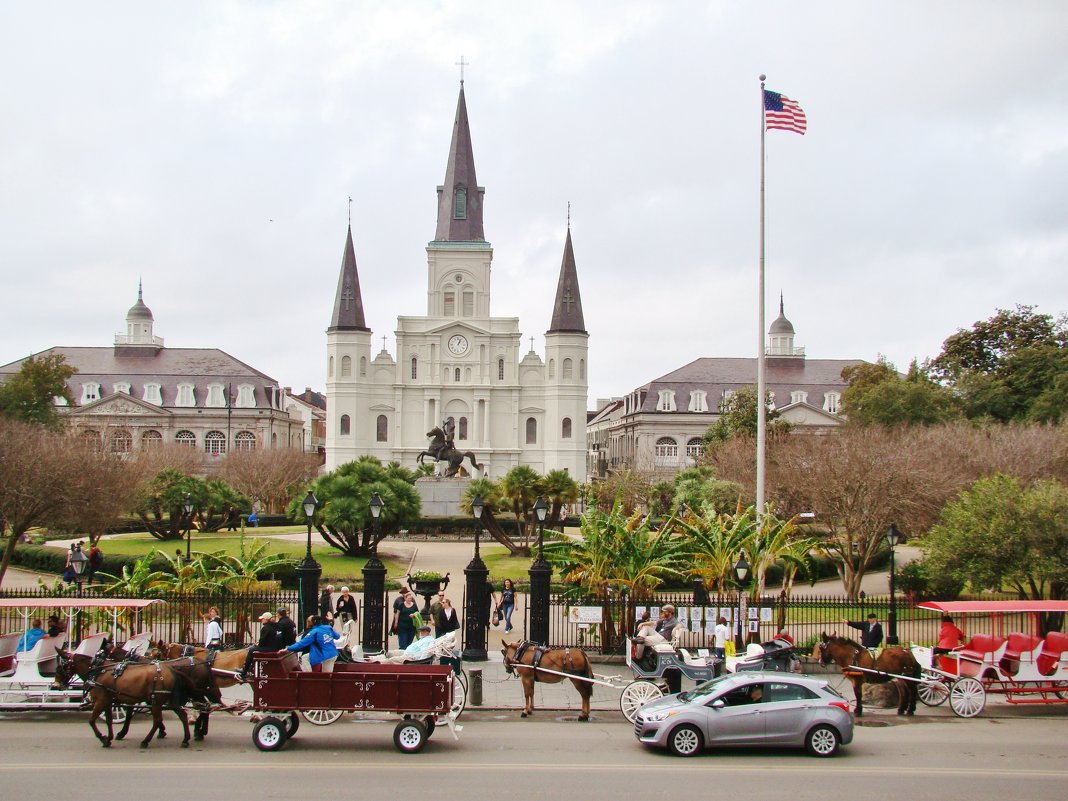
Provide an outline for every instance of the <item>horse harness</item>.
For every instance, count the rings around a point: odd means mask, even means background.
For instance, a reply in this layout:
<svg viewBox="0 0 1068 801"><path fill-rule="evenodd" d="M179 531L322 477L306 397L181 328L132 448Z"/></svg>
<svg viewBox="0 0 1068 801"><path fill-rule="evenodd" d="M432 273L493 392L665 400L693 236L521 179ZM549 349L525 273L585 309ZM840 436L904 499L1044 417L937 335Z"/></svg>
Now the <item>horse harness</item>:
<svg viewBox="0 0 1068 801"><path fill-rule="evenodd" d="M543 656L554 649L531 642L523 639L518 645L512 658L506 661L505 667L507 672L514 675L514 663L520 663L526 652L533 652L531 667L535 676ZM571 649L567 646L564 650L564 659L565 663L562 672L579 675L572 661Z"/></svg>

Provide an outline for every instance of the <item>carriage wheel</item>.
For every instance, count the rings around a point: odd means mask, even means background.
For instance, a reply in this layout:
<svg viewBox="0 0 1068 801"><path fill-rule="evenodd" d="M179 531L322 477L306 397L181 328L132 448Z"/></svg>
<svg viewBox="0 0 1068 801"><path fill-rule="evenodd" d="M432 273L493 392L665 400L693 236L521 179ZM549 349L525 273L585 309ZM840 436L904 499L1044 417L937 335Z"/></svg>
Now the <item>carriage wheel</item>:
<svg viewBox="0 0 1068 801"><path fill-rule="evenodd" d="M467 687L462 672L454 676L452 702L446 715L439 715L437 719L437 725L447 725L448 719L456 721L465 709L467 697Z"/></svg>
<svg viewBox="0 0 1068 801"><path fill-rule="evenodd" d="M413 719L399 721L394 732L394 744L403 753L417 753L423 749L427 740L426 730L420 721Z"/></svg>
<svg viewBox="0 0 1068 801"><path fill-rule="evenodd" d="M703 748L703 737L700 731L695 726L688 724L683 724L672 731L667 742L669 751L676 756L687 757L700 753Z"/></svg>
<svg viewBox="0 0 1068 801"><path fill-rule="evenodd" d="M644 680L636 680L627 685L623 690L620 697L620 708L628 722L633 722L638 711L645 703L663 697L664 691L655 682Z"/></svg>
<svg viewBox="0 0 1068 801"><path fill-rule="evenodd" d="M290 712L284 717L286 739L289 739L293 737L299 728L300 722L300 717L294 712Z"/></svg>
<svg viewBox="0 0 1068 801"><path fill-rule="evenodd" d="M949 699L951 708L956 715L966 718L974 717L985 708L986 692L982 683L973 677L965 677L956 681L952 686Z"/></svg>
<svg viewBox="0 0 1068 801"><path fill-rule="evenodd" d="M1054 694L1059 700L1068 697L1068 682L1059 681L1061 682L1054 682Z"/></svg>
<svg viewBox="0 0 1068 801"><path fill-rule="evenodd" d="M921 680L917 685L918 698L925 705L935 707L942 705L949 699L950 689L940 675L931 671L923 670Z"/></svg>
<svg viewBox="0 0 1068 801"><path fill-rule="evenodd" d="M127 718L127 707L118 705L112 707L112 719L113 725L116 725L120 726L124 724Z"/></svg>
<svg viewBox="0 0 1068 801"><path fill-rule="evenodd" d="M340 719L343 714L343 710L327 709L317 709L315 710L305 710L300 713L306 721L314 725L323 726L329 725Z"/></svg>
<svg viewBox="0 0 1068 801"><path fill-rule="evenodd" d="M270 716L258 722L253 731L253 741L257 748L263 751L275 751L280 749L286 742L285 724L278 718Z"/></svg>

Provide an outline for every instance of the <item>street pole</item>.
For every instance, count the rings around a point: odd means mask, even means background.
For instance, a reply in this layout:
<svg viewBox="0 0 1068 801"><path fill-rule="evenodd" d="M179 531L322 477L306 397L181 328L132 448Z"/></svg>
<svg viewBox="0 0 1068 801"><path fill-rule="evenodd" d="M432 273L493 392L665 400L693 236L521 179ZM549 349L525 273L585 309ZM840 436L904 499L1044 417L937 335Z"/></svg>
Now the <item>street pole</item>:
<svg viewBox="0 0 1068 801"><path fill-rule="evenodd" d="M746 614L747 608L745 590L745 583L749 569L749 565L745 559L744 553L740 553L738 560L734 566L734 571L739 585L738 594L738 633L736 637L736 650L740 653L743 648L748 633L742 628L747 626Z"/></svg>
<svg viewBox="0 0 1068 801"><path fill-rule="evenodd" d="M195 507L190 493L185 493L184 509L186 513L186 523L187 527L186 538L187 542L186 555L187 562L191 561L191 532L193 524L193 512Z"/></svg>
<svg viewBox="0 0 1068 801"><path fill-rule="evenodd" d="M381 525L379 519L384 506L380 496L376 491L370 503L371 514L375 528L371 556L362 569L364 580L364 613L362 632L362 642L365 653L376 653L384 651L383 640L383 612L385 604L385 584L386 570L377 553L377 543L380 538Z"/></svg>
<svg viewBox="0 0 1068 801"><path fill-rule="evenodd" d="M890 603L888 617L888 633L886 641L887 645L898 645L899 641L897 633L897 617L895 577L896 570L895 557L896 545L900 542L902 535L896 528L896 524L892 523L886 534L886 539L890 548L890 568L889 581Z"/></svg>
<svg viewBox="0 0 1068 801"><path fill-rule="evenodd" d="M548 508L546 503L540 496L533 508L539 526L538 547L538 555L528 571L530 582L530 619L529 638L532 642L543 645L548 645L549 637L549 617L551 568L545 559L543 549L544 523Z"/></svg>
<svg viewBox="0 0 1068 801"><path fill-rule="evenodd" d="M305 558L298 566L295 571L298 578L299 594L298 599L298 627L304 626L308 616L316 613L319 593L318 586L322 571L321 566L311 555L311 536L313 520L319 504L313 492L309 490L303 504L307 522L307 542Z"/></svg>
<svg viewBox="0 0 1068 801"><path fill-rule="evenodd" d="M479 495L472 502L472 513L476 522L474 555L464 571L466 587L465 594L464 643L462 659L470 661L486 661L488 657L486 646L486 620L488 616L488 594L487 590L488 570L480 555L480 537L484 504Z"/></svg>

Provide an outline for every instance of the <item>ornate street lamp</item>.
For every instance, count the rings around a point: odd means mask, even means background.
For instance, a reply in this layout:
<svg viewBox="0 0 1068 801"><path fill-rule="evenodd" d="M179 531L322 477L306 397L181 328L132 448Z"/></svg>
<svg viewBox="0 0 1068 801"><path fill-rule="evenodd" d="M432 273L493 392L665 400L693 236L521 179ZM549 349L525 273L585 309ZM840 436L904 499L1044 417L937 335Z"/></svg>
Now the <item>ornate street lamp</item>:
<svg viewBox="0 0 1068 801"><path fill-rule="evenodd" d="M318 585L322 570L320 565L311 555L311 534L314 517L319 506L319 502L313 492L309 490L302 504L307 523L306 555L295 571L298 577L299 593L298 621L301 626L310 614L314 614L317 608L319 590Z"/></svg>
<svg viewBox="0 0 1068 801"><path fill-rule="evenodd" d="M377 554L377 543L381 536L381 516L385 506L378 492L375 492L370 502L369 507L374 527L371 555L362 569L364 580L364 610L362 643L365 653L376 653L384 650L383 645L386 569Z"/></svg>
<svg viewBox="0 0 1068 801"><path fill-rule="evenodd" d="M540 495L534 504L533 511L539 527L538 536L538 555L528 571L530 582L530 621L529 640L542 645L548 645L549 635L549 616L551 568L545 559L543 550L544 524L549 507Z"/></svg>
<svg viewBox="0 0 1068 801"><path fill-rule="evenodd" d="M486 624L489 614L488 570L480 555L480 536L485 505L480 496L476 496L471 503L472 514L477 524L475 531L475 547L473 557L465 569L465 599L464 648L462 655L463 660L484 661L488 658L486 646Z"/></svg>
<svg viewBox="0 0 1068 801"><path fill-rule="evenodd" d="M742 552L734 566L734 572L739 585L738 612L738 633L736 641L736 645L739 651L743 647L747 632L743 631L743 626L747 626L747 620L744 619L746 614L746 603L745 586L750 566L745 558L744 552Z"/></svg>
<svg viewBox="0 0 1068 801"><path fill-rule="evenodd" d="M77 584L77 591L80 598L82 591L82 584L86 568L88 564L88 558L83 552L80 547L76 547L70 558L71 567L75 575L75 580Z"/></svg>
<svg viewBox="0 0 1068 801"><path fill-rule="evenodd" d="M896 574L895 554L896 546L903 540L903 536L897 529L895 524L891 523L885 535L886 541L890 549L890 569L889 580L890 602L888 617L888 635L886 641L887 645L896 645L900 642L897 635L897 616L895 582Z"/></svg>
<svg viewBox="0 0 1068 801"><path fill-rule="evenodd" d="M191 561L191 533L193 522L192 517L195 506L190 493L186 493L183 508L185 512L187 520L187 542L186 557L187 561Z"/></svg>

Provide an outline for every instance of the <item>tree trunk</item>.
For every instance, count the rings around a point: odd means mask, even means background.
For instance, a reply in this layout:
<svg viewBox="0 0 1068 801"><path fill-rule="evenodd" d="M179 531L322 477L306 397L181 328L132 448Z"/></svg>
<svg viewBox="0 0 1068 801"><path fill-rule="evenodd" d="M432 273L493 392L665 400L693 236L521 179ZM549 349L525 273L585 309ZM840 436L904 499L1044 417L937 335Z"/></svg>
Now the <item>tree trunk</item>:
<svg viewBox="0 0 1068 801"><path fill-rule="evenodd" d="M483 521L486 531L496 540L507 548L511 556L530 556L530 546L521 546L516 544L503 530L491 511L487 509L483 513Z"/></svg>
<svg viewBox="0 0 1068 801"><path fill-rule="evenodd" d="M11 561L12 555L22 533L13 526L8 537L0 565L0 587L2 587L4 577Z"/></svg>

